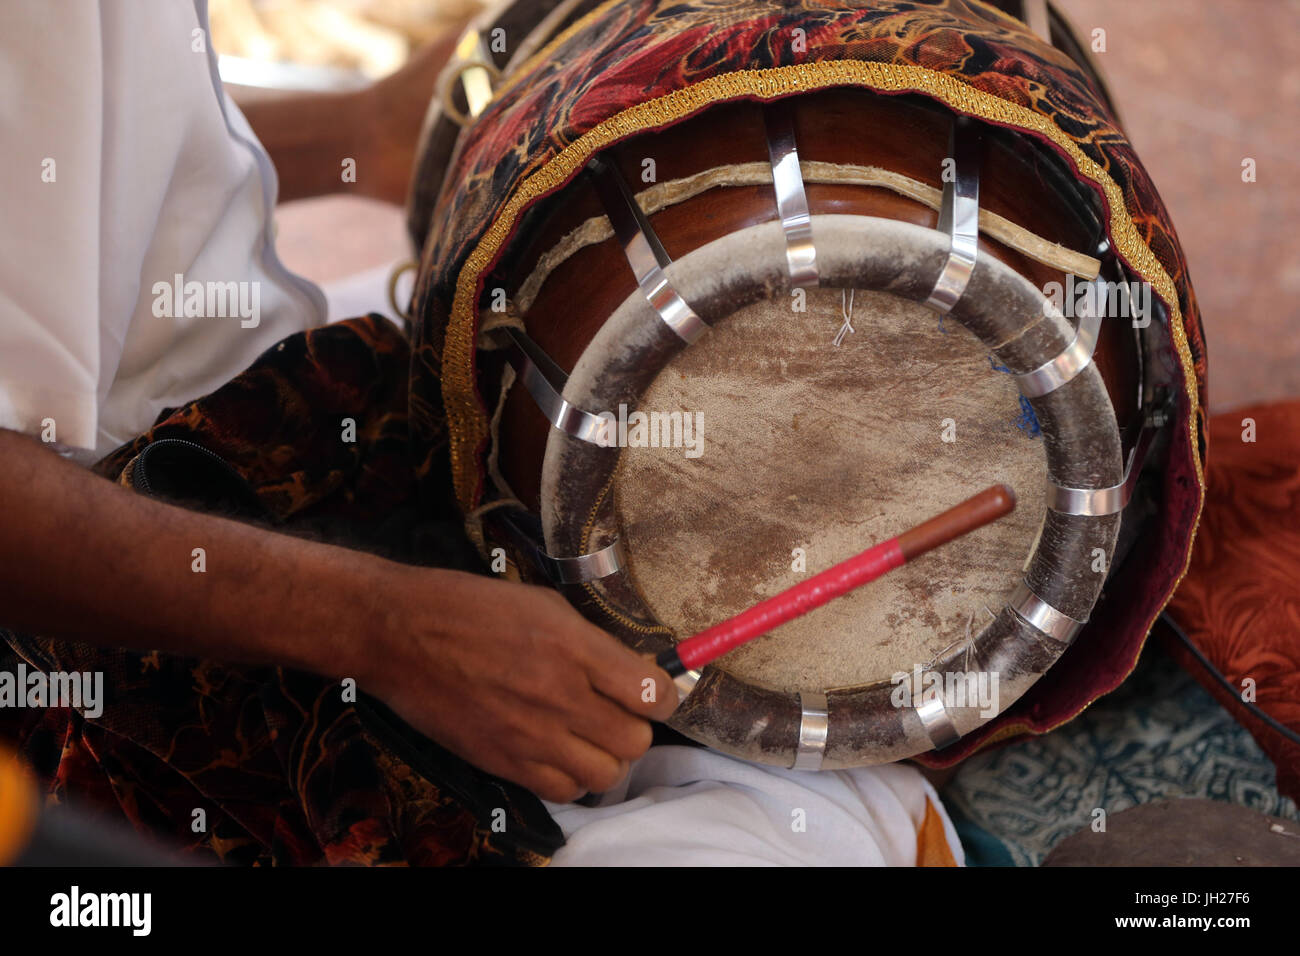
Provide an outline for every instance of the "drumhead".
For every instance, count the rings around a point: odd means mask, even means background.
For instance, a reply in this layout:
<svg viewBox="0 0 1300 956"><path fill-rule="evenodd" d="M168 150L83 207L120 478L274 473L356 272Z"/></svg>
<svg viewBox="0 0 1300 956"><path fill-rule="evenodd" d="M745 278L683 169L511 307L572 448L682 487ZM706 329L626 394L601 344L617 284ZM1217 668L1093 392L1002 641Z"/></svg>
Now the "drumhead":
<svg viewBox="0 0 1300 956"><path fill-rule="evenodd" d="M1046 486L1109 487L1122 479L1120 430L1101 374L1089 363L1049 393L1026 398L1042 438L1020 432L1019 375L1038 369L1070 346L1075 330L1031 283L997 260L978 259L965 294L945 319L921 306L948 254L943 234L899 221L856 216L812 216L824 293L790 289L781 225L769 222L726 235L672 262L664 274L711 329L689 346L665 325L640 291L628 297L588 344L568 379L563 396L573 406L619 419L618 447L604 447L551 430L542 467L542 519L549 554L588 554L621 540L626 552L624 571L585 582L573 597L633 648L651 653L968 498L995 481L1012 485L1021 501L1014 514L708 665L672 719L673 726L711 746L750 760L791 766L821 724L816 766L830 768L900 760L972 731L1006 709L1051 668L1092 612L1113 556L1119 516L1065 514L1045 508ZM896 697L898 686L919 670L944 683L980 682L980 697L949 698L938 715L923 696ZM668 427L655 450L635 428L635 411L681 418L677 445ZM836 346L835 298L852 287L859 325ZM806 570L791 566L802 547ZM806 295L807 312L788 308Z"/></svg>
<svg viewBox="0 0 1300 956"><path fill-rule="evenodd" d="M1036 421L1022 410L1012 376L994 369L985 347L960 324L891 293L857 291L843 336L846 294L834 289L808 289L804 312L792 311L793 296L754 303L721 322L703 342L674 356L645 392L639 407L646 412L691 414L697 447L625 447L613 488L631 582L653 615L681 638L706 628L920 522L984 487L1003 482L1017 491L1015 512L733 652L718 665L745 680L784 691L863 685L933 662L946 647L982 629L1019 582L1042 520L1046 461Z"/></svg>

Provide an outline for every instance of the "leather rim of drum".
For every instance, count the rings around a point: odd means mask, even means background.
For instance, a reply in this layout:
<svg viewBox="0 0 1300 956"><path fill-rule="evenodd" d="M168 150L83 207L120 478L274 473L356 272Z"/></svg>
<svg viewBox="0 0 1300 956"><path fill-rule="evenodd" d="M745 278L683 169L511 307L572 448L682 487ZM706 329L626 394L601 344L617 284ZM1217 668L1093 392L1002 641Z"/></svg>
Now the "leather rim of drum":
<svg viewBox="0 0 1300 956"><path fill-rule="evenodd" d="M748 760L805 769L848 767L899 760L948 744L989 720L974 707L945 707L941 699L900 707L891 704L891 682L831 690L779 691L742 681L716 666L696 676L671 725L705 744ZM995 259L979 257L963 293L948 313L977 337L1014 375L1042 425L1049 483L1059 488L1106 489L1124 482L1119 428L1103 379L1090 362L1044 395L1025 387L1025 379L1069 351L1077 333L1029 281ZM998 713L1006 709L1058 659L1087 620L1105 579L1091 570L1097 548L1110 566L1121 515L1067 514L1048 508L1021 586L969 648L959 648L926 668L943 674L979 670L999 674ZM811 230L823 286L877 290L925 303L945 273L951 252L949 238L942 232L893 220L837 215L811 217ZM725 235L674 262L663 271L670 287L709 326L741 308L792 289L787 237L779 221ZM562 397L576 408L639 407L638 398L670 359L690 344L667 324L639 289L607 320L570 375ZM617 548L616 518L608 495L620 452L551 430L543 468L543 522L548 553L585 555ZM623 572L582 585L613 618L654 620ZM633 639L639 651L658 652L671 642L659 629L642 628ZM615 356L599 368L591 355ZM977 489L954 489L954 502Z"/></svg>

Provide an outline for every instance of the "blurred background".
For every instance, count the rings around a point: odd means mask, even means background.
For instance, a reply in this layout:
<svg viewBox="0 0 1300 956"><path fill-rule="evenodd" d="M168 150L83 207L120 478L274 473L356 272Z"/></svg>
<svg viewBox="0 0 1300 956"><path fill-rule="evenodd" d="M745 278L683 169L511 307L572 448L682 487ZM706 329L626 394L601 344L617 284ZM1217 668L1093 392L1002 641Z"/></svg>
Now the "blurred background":
<svg viewBox="0 0 1300 956"><path fill-rule="evenodd" d="M1169 209L1184 247L1205 323L1210 365L1209 390L1212 412L1300 394L1300 132L1300 0L1054 0L1084 38L1104 29L1106 49L1096 57L1118 104L1123 125ZM344 88L396 70L414 49L484 6L481 0L210 0L213 39L226 81L250 85ZM332 197L282 205L279 215L279 249L288 266L320 283L334 283L364 274L370 280L409 255L400 210L363 199ZM1255 159L1256 182L1242 181L1242 161Z"/></svg>
<svg viewBox="0 0 1300 956"><path fill-rule="evenodd" d="M209 15L213 42L221 57L222 76L240 77L248 85L350 86L389 74L402 65L412 51L486 6L482 0L209 0Z"/></svg>

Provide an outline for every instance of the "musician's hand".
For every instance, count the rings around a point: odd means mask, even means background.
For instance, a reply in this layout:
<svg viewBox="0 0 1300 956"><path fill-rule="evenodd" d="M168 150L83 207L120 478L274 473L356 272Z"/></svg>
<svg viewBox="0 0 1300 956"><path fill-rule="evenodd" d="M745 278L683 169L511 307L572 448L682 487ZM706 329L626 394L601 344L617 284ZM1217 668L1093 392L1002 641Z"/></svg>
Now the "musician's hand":
<svg viewBox="0 0 1300 956"><path fill-rule="evenodd" d="M413 726L481 769L521 784L546 799L560 802L613 787L651 744L650 719L665 720L677 706L677 691L666 673L587 621L554 591L455 572L418 570L413 573L389 616L384 652L368 680L376 694Z"/></svg>
<svg viewBox="0 0 1300 956"><path fill-rule="evenodd" d="M353 678L417 728L472 763L557 801L611 787L651 742L649 719L666 719L676 706L676 690L664 672L582 618L555 592L458 572L420 568L178 507L129 491L63 459L43 443L0 427L0 603L5 627L55 639L310 671L332 678ZM204 573L194 574L192 551L200 546L207 555ZM649 678L655 701L643 700ZM122 541L142 542L123 550Z"/></svg>

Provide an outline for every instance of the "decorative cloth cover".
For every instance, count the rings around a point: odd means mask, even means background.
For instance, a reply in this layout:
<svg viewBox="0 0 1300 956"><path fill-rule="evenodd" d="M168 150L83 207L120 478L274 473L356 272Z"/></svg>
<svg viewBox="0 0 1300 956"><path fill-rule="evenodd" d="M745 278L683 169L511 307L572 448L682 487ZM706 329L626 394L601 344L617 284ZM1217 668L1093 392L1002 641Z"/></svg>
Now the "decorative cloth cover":
<svg viewBox="0 0 1300 956"><path fill-rule="evenodd" d="M596 8L568 27L505 82L483 114L463 135L433 220L440 226L425 245L416 295L411 427L419 473L430 501L441 493L449 469L459 506L467 513L484 502L488 408L476 379L477 306L487 276L532 206L576 176L594 153L629 136L676 123L714 104L740 99L770 100L828 87L855 87L887 94L920 93L958 112L1032 136L1062 156L1102 201L1111 246L1169 309L1168 332L1181 385L1161 494L1161 512L1129 560L1131 571L1114 575L1086 631L1048 674L1003 715L926 762L951 764L991 741L1057 727L1114 687L1133 669L1145 638L1185 570L1203 496L1205 353L1198 313L1177 238L1154 187L1097 91L1068 57L1041 42L1026 26L978 0L762 2L758 0L616 0Z"/></svg>

